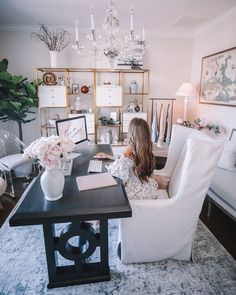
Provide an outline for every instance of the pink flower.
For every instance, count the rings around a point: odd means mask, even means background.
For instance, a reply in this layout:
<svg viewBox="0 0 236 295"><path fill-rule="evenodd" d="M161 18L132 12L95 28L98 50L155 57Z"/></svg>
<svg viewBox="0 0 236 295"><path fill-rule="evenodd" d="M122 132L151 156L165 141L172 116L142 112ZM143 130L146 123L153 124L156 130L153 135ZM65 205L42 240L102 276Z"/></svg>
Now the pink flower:
<svg viewBox="0 0 236 295"><path fill-rule="evenodd" d="M29 145L25 150L23 155L25 158L29 158L38 159L40 164L44 167L51 168L58 166L59 162L60 162L61 158L65 157L75 148L75 144L70 140L66 138L62 138L58 136L54 136L46 137L40 137L42 138L36 140Z"/></svg>
<svg viewBox="0 0 236 295"><path fill-rule="evenodd" d="M59 163L59 158L53 157L51 157L53 156L49 154L45 154L43 158L43 159L40 160L40 162L42 165L43 166L48 168L52 168L56 167Z"/></svg>
<svg viewBox="0 0 236 295"><path fill-rule="evenodd" d="M176 122L178 125L182 125L183 124L183 120L180 118L178 118Z"/></svg>
<svg viewBox="0 0 236 295"><path fill-rule="evenodd" d="M62 153L62 149L59 145L55 144L51 144L48 149L48 153L49 153L60 156Z"/></svg>

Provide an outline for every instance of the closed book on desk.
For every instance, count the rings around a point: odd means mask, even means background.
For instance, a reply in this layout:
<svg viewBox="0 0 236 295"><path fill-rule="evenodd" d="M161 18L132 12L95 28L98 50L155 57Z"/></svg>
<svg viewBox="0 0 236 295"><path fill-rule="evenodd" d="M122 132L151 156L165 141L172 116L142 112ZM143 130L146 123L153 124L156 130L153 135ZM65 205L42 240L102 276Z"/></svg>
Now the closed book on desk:
<svg viewBox="0 0 236 295"><path fill-rule="evenodd" d="M93 174L84 176L80 176L76 178L77 184L79 188L80 191L95 189L100 188L113 186L117 185L117 183L110 173L96 173L98 174Z"/></svg>

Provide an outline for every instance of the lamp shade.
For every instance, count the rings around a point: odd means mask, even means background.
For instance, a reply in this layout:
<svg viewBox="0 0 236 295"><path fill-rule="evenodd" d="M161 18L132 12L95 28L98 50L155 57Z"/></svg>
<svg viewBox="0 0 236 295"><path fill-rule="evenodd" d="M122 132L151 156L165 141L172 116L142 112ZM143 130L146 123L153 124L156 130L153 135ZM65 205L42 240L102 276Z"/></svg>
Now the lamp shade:
<svg viewBox="0 0 236 295"><path fill-rule="evenodd" d="M190 97L194 97L198 96L198 94L194 85L189 82L186 82L182 83L182 84L178 90L175 95L178 96Z"/></svg>

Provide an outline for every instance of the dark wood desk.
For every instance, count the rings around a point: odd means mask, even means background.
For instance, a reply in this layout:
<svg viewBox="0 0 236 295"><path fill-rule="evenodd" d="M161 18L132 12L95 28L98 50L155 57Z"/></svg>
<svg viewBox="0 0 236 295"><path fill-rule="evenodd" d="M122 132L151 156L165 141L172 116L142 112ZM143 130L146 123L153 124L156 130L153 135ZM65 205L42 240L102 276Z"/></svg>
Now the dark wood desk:
<svg viewBox="0 0 236 295"><path fill-rule="evenodd" d="M120 180L116 179L118 183L117 186L80 192L76 183L76 176L87 174L87 170L89 161L97 152L104 152L112 154L111 146L107 145L89 145L89 144L80 149L81 155L74 160L73 165L72 176L65 176L65 185L62 198L56 201L50 202L45 199L40 184L40 175L30 184L23 197L24 199L10 220L10 226L16 226L35 225L42 224L43 228L49 279L48 288L103 281L110 280L110 273L108 261L108 219L116 218L131 217L132 213L130 205L123 186ZM88 259L98 247L100 255L100 262L89 262ZM86 222L90 220L100 220L100 226L99 233L95 233L93 227ZM70 261L71 265L60 265L58 258L58 252L63 257ZM56 223L68 223L61 232L57 231ZM75 236L77 239L77 245L72 244L70 239ZM109 162L104 161L103 166Z"/></svg>

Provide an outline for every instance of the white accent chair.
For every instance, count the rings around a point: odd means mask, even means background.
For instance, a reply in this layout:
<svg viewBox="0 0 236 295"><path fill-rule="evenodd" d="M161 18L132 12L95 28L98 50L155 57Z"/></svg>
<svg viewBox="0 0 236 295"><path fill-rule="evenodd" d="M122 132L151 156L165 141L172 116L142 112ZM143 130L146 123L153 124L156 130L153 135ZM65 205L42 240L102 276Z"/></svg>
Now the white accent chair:
<svg viewBox="0 0 236 295"><path fill-rule="evenodd" d="M169 179L169 185L166 199L146 200L131 200L130 202L132 209L132 218L120 219L119 232L119 238L121 254L121 262L126 263L151 262L165 259L190 260L191 256L193 241L202 205L210 184L222 150L222 144L215 141L201 131L176 125L173 128L172 137L169 149L167 161L164 169L157 171L157 174L165 176Z"/></svg>

